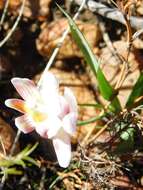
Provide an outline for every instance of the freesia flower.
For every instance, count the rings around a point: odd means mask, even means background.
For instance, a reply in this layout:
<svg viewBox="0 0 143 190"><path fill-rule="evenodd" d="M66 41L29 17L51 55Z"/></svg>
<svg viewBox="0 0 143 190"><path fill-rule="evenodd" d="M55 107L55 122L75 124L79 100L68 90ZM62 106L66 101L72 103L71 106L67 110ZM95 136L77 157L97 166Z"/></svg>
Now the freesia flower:
<svg viewBox="0 0 143 190"><path fill-rule="evenodd" d="M23 115L15 119L15 124L19 130L25 133L29 133L35 130L42 137L52 139L54 148L57 156L58 161L60 166L64 167L68 166L71 159L71 140L70 142L71 136L75 134L76 129L77 115L77 104L76 99L71 90L67 86L64 90L64 94L62 97L59 93L59 85L58 81L52 73L48 72L44 76L41 84L39 87L35 85L33 81L25 78L13 78L11 81L17 91L23 99L9 99L4 102L9 107L14 109L22 113Z"/></svg>

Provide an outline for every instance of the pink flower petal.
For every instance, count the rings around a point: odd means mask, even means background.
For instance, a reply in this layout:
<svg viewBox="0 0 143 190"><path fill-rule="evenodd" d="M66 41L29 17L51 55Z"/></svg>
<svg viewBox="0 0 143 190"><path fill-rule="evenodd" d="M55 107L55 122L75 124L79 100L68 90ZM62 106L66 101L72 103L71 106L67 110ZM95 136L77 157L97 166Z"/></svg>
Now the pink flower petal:
<svg viewBox="0 0 143 190"><path fill-rule="evenodd" d="M39 98L39 94L38 90L33 81L25 78L21 79L23 78L13 78L11 81L14 86L15 87L17 91L21 96L24 100L28 100L30 101L37 100Z"/></svg>
<svg viewBox="0 0 143 190"><path fill-rule="evenodd" d="M75 135L74 134L76 130L77 116L78 115L74 112L67 114L63 119L63 127L66 132L71 135Z"/></svg>
<svg viewBox="0 0 143 190"><path fill-rule="evenodd" d="M56 95L57 94L46 95L45 93L44 103L45 101L46 107L47 112L51 114L52 115L56 115L54 116L58 115L56 116L60 115L62 110L61 111L60 102L60 98L58 94Z"/></svg>
<svg viewBox="0 0 143 190"><path fill-rule="evenodd" d="M59 96L59 111L60 109L58 116L61 118L63 118L66 114L70 112L69 105L65 98L63 96Z"/></svg>
<svg viewBox="0 0 143 190"><path fill-rule="evenodd" d="M73 93L70 89L66 87L64 91L64 96L68 103L69 103L70 111L73 112L77 112L77 102L75 97Z"/></svg>
<svg viewBox="0 0 143 190"><path fill-rule="evenodd" d="M57 95L58 95L59 85L58 81L54 75L52 73L48 72L47 73L43 75L43 77L41 85L40 84L39 89L43 98L46 100L47 100L47 96L49 99L52 98L53 94L54 96Z"/></svg>
<svg viewBox="0 0 143 190"><path fill-rule="evenodd" d="M26 113L26 109L27 107L25 103L25 101L18 99L9 99L5 101L5 105L8 107L12 108L22 113Z"/></svg>
<svg viewBox="0 0 143 190"><path fill-rule="evenodd" d="M19 117L15 119L15 124L19 130L20 130L24 133L27 134L25 133L30 133L31 132L35 129L33 124L32 121L31 122L29 118L26 114L24 115Z"/></svg>
<svg viewBox="0 0 143 190"><path fill-rule="evenodd" d="M42 137L44 138L48 138L48 126L44 123L46 122L40 122L38 125L37 123L35 129L38 134Z"/></svg>
<svg viewBox="0 0 143 190"><path fill-rule="evenodd" d="M71 144L69 135L62 130L60 130L60 131L57 135L57 136L53 138L53 143L54 147L57 157L58 161L60 166L64 168L68 167L69 164L71 159Z"/></svg>
<svg viewBox="0 0 143 190"><path fill-rule="evenodd" d="M47 138L51 138L55 136L58 132L62 125L62 124L61 120L58 117L54 116L50 116L44 121L36 124L36 131L39 135L40 134L41 137Z"/></svg>
<svg viewBox="0 0 143 190"><path fill-rule="evenodd" d="M62 122L61 121L58 117L54 116L50 116L48 120L48 124L47 122L49 128L48 133L48 137L51 138L52 138L56 135L57 135L58 132L62 126Z"/></svg>

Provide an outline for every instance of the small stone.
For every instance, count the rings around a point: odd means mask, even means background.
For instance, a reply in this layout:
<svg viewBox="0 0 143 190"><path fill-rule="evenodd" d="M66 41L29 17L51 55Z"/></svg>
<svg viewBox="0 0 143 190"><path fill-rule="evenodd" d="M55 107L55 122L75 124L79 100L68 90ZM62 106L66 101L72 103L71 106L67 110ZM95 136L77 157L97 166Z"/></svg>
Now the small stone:
<svg viewBox="0 0 143 190"><path fill-rule="evenodd" d="M48 24L43 24L42 27L41 32L36 42L37 49L41 55L45 56L46 57L50 57L51 54L59 42L60 39L63 33L68 27L68 23L66 19L61 19ZM84 35L89 44L92 49L96 46L100 38L99 28L97 24L86 23L81 21L78 21L76 22L79 28ZM79 57L79 58L83 57L83 56L73 39L70 33L69 33L63 43L59 51L57 59L62 59L74 57Z"/></svg>
<svg viewBox="0 0 143 190"><path fill-rule="evenodd" d="M14 131L11 126L7 123L0 117L0 159L2 159L2 155L4 154L4 149L7 155L8 154L9 154L14 141L16 135ZM15 153L19 151L19 145L17 144L15 151Z"/></svg>

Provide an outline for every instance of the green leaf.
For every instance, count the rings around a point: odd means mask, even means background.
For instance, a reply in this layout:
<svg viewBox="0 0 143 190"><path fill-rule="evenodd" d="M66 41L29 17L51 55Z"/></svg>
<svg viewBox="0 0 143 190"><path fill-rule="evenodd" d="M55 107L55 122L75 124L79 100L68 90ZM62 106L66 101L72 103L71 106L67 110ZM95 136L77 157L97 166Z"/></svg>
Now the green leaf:
<svg viewBox="0 0 143 190"><path fill-rule="evenodd" d="M135 129L134 128L129 128L127 129L121 133L120 137L121 137L121 139L123 139L124 141L131 140L132 141L134 138ZM132 140L131 139L132 139Z"/></svg>
<svg viewBox="0 0 143 190"><path fill-rule="evenodd" d="M128 107L132 106L135 102L136 99L143 95L143 72L141 72L139 77L132 90L131 94L130 94L126 104L126 107Z"/></svg>
<svg viewBox="0 0 143 190"><path fill-rule="evenodd" d="M105 115L104 113L103 115L91 118L87 120L83 121L78 121L77 125L80 126L86 125L92 123L101 119L106 116Z"/></svg>
<svg viewBox="0 0 143 190"><path fill-rule="evenodd" d="M79 106L84 107L93 107L101 109L104 107L102 105L97 103L98 104L90 103L85 103L81 104L78 104Z"/></svg>
<svg viewBox="0 0 143 190"><path fill-rule="evenodd" d="M102 96L111 103L110 107L113 112L120 111L121 109L121 107L119 101L116 96L114 91L110 84L106 79L102 71L99 66L99 64L97 60L88 43L81 32L78 28L74 21L72 19L62 8L57 5L59 8L64 14L67 17L69 24L71 32L72 35L78 46L83 54L85 59L87 63L90 67L94 74L97 78L98 83L100 91ZM114 103L111 102L113 101Z"/></svg>
<svg viewBox="0 0 143 190"><path fill-rule="evenodd" d="M116 154L125 154L130 152L134 150L135 146L134 148L135 143L134 140L135 133L135 129L133 128L127 128L126 130L121 133L120 137L120 139L121 137L120 142L117 146L117 147L114 152Z"/></svg>
<svg viewBox="0 0 143 190"><path fill-rule="evenodd" d="M17 169L13 167L14 168L5 168L2 172L1 170L0 174L4 174L3 175L5 174L10 175L21 175L24 173L22 171L18 170Z"/></svg>
<svg viewBox="0 0 143 190"><path fill-rule="evenodd" d="M15 160L13 166L14 164L22 166L24 169L26 167L26 163L22 160Z"/></svg>
<svg viewBox="0 0 143 190"><path fill-rule="evenodd" d="M106 80L104 75L101 69L98 68L97 73L97 81L100 82L99 87L100 91L102 95L106 100L110 100L110 99L113 94L112 88L107 80Z"/></svg>
<svg viewBox="0 0 143 190"><path fill-rule="evenodd" d="M25 156L28 156L30 154L37 148L38 144L39 143L35 143L35 145L31 147L28 147L28 149L26 153L25 152Z"/></svg>
<svg viewBox="0 0 143 190"><path fill-rule="evenodd" d="M38 166L39 167L38 161L37 163L33 158L32 158L28 156L23 159L33 164L34 165Z"/></svg>
<svg viewBox="0 0 143 190"><path fill-rule="evenodd" d="M14 163L9 160L4 159L0 160L0 167L9 167L13 165L13 164Z"/></svg>
<svg viewBox="0 0 143 190"><path fill-rule="evenodd" d="M15 156L17 160L23 159L24 155L25 157L30 148L30 145L27 145L22 151Z"/></svg>
<svg viewBox="0 0 143 190"><path fill-rule="evenodd" d="M36 144L31 147L31 145L27 145L17 156L18 159L22 159L26 156L27 156L33 152L36 148L38 145L38 143L34 143Z"/></svg>

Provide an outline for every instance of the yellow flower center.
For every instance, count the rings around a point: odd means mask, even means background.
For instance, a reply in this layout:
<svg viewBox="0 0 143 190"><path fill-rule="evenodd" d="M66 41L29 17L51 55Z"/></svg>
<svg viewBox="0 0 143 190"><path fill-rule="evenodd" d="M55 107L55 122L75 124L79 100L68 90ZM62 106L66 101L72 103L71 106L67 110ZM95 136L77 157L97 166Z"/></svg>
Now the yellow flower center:
<svg viewBox="0 0 143 190"><path fill-rule="evenodd" d="M29 113L35 122L41 122L47 119L47 115L38 111L32 110L31 109Z"/></svg>
<svg viewBox="0 0 143 190"><path fill-rule="evenodd" d="M30 115L35 122L41 122L47 119L48 116L46 116L48 115L39 111L35 108L30 108L26 105L25 104L25 109L27 114Z"/></svg>

